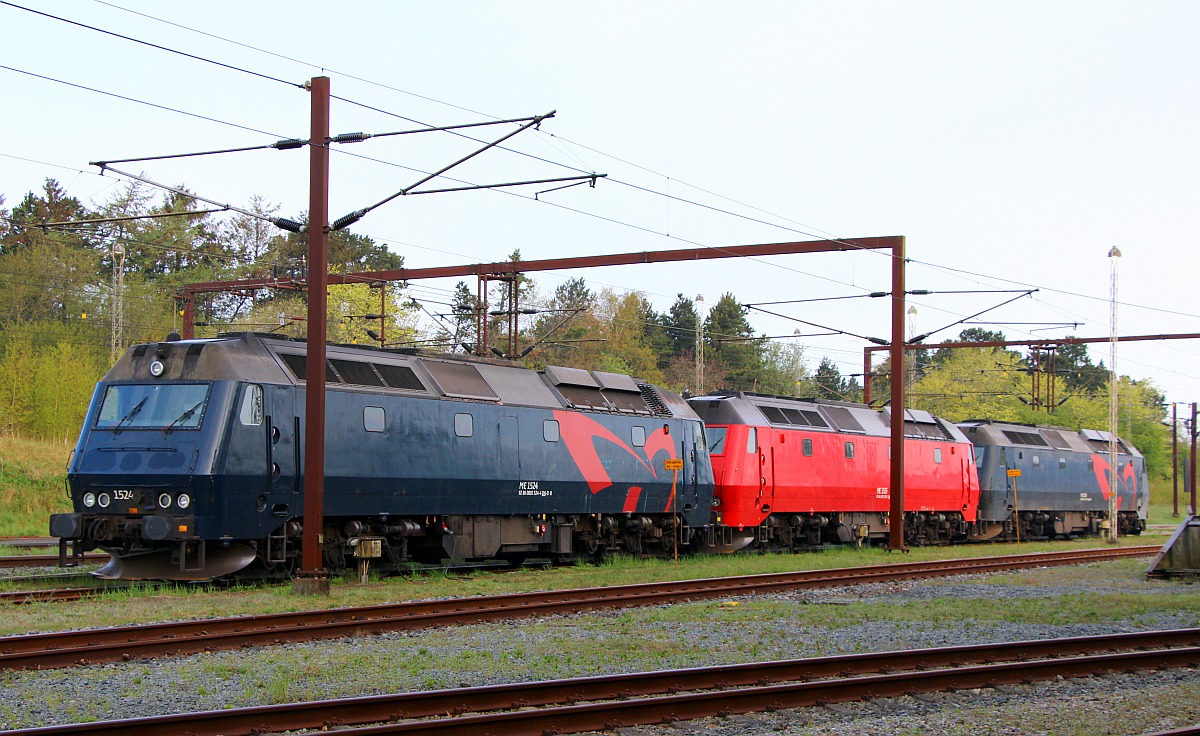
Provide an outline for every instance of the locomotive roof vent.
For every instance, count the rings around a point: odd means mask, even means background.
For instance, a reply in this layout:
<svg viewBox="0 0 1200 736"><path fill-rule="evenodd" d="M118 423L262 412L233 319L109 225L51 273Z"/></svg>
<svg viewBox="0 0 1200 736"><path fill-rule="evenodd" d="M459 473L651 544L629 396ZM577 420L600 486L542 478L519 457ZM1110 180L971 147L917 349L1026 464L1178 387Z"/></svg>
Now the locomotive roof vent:
<svg viewBox="0 0 1200 736"><path fill-rule="evenodd" d="M644 390L628 375L598 371L593 373L582 369L557 366L546 366L545 373L547 379L572 406L603 411L618 411L642 414L662 413L646 399Z"/></svg>
<svg viewBox="0 0 1200 736"><path fill-rule="evenodd" d="M825 415L829 417L835 427L843 432L866 433L865 429L853 415L849 409L841 406L823 405L821 408Z"/></svg>

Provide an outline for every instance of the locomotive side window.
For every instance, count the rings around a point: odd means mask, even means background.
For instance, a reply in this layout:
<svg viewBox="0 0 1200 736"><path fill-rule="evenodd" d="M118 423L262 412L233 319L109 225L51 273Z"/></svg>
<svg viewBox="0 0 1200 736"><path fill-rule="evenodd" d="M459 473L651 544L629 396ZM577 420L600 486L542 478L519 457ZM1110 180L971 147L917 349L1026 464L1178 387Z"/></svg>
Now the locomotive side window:
<svg viewBox="0 0 1200 736"><path fill-rule="evenodd" d="M748 433L747 442L747 453L755 453L757 450L757 432L752 427Z"/></svg>
<svg viewBox="0 0 1200 736"><path fill-rule="evenodd" d="M559 422L555 420L544 420L543 425L543 436L545 441L550 442L558 442L560 439L560 431Z"/></svg>
<svg viewBox="0 0 1200 736"><path fill-rule="evenodd" d="M1067 470L1067 462L1065 457L1059 457L1058 460L1060 470Z"/></svg>
<svg viewBox="0 0 1200 736"><path fill-rule="evenodd" d="M466 413L456 413L454 419L454 428L456 436L461 437L473 437L473 415Z"/></svg>
<svg viewBox="0 0 1200 736"><path fill-rule="evenodd" d="M704 432L710 455L723 455L727 429L724 427L705 427Z"/></svg>
<svg viewBox="0 0 1200 736"><path fill-rule="evenodd" d="M637 447L641 447L645 446L647 434L646 433L646 428L642 426L632 426L632 444Z"/></svg>
<svg viewBox="0 0 1200 736"><path fill-rule="evenodd" d="M239 414L241 424L249 426L257 426L263 423L263 390L261 386L256 384L248 384L245 390Z"/></svg>
<svg viewBox="0 0 1200 736"><path fill-rule="evenodd" d="M385 429L385 411L383 407L371 406L366 406L364 409L364 427L367 432L383 432Z"/></svg>
<svg viewBox="0 0 1200 736"><path fill-rule="evenodd" d="M941 448L934 448L933 454L934 462L940 464L942 461L942 452Z"/></svg>
<svg viewBox="0 0 1200 736"><path fill-rule="evenodd" d="M807 457L811 457L813 454L813 443L811 439L802 439L802 450L803 456Z"/></svg>
<svg viewBox="0 0 1200 736"><path fill-rule="evenodd" d="M1032 455L1032 464L1034 468L1040 467L1040 457L1037 455Z"/></svg>
<svg viewBox="0 0 1200 736"><path fill-rule="evenodd" d="M845 454L846 459L853 459L855 455L855 448L854 443L849 441L844 444Z"/></svg>

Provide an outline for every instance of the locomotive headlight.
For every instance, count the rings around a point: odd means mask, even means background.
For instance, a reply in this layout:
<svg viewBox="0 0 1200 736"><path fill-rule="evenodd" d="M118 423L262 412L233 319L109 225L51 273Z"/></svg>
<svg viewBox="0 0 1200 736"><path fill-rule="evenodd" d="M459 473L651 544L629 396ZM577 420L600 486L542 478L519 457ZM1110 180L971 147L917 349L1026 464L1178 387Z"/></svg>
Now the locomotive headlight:
<svg viewBox="0 0 1200 736"><path fill-rule="evenodd" d="M96 503L96 494L89 491L82 496L82 501L85 507L90 508L94 507Z"/></svg>
<svg viewBox="0 0 1200 736"><path fill-rule="evenodd" d="M158 504L160 508L166 509L170 507L172 503L172 496L168 493L161 493L158 498Z"/></svg>
<svg viewBox="0 0 1200 736"><path fill-rule="evenodd" d="M175 501L180 509L186 509L190 507L191 499L189 495L185 493L180 493Z"/></svg>
<svg viewBox="0 0 1200 736"><path fill-rule="evenodd" d="M721 499L718 497L714 496L712 499L711 504L714 508L720 506L721 504Z"/></svg>
<svg viewBox="0 0 1200 736"><path fill-rule="evenodd" d="M102 508L108 508L111 502L111 496L107 493L102 493L98 495L97 501L98 505Z"/></svg>
<svg viewBox="0 0 1200 736"><path fill-rule="evenodd" d="M154 360L149 367L150 374L155 377L159 377L163 374L165 367L163 363L158 360Z"/></svg>

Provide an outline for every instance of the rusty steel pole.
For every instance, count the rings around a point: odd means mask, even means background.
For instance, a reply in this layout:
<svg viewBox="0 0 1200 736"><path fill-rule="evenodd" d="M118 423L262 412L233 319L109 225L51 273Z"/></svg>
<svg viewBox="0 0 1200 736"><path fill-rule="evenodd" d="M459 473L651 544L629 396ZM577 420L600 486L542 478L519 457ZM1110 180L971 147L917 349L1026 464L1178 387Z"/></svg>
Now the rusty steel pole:
<svg viewBox="0 0 1200 736"><path fill-rule="evenodd" d="M891 452L889 548L893 550L904 550L904 448L905 392L904 382L905 358L905 239L903 235L891 250L892 262L892 299L891 386Z"/></svg>
<svg viewBox="0 0 1200 736"><path fill-rule="evenodd" d="M1178 464L1177 403L1172 403L1172 458L1173 462L1172 467L1173 493L1173 517L1179 517L1179 497Z"/></svg>
<svg viewBox="0 0 1200 736"><path fill-rule="evenodd" d="M302 545L302 567L293 583L293 592L304 594L329 594L329 578L323 567L322 555L325 455L326 345L328 251L330 84L329 77L314 77L309 84L311 115L310 150L310 197L308 231L309 243L307 286L307 333L304 485Z"/></svg>
<svg viewBox="0 0 1200 736"><path fill-rule="evenodd" d="M1192 467L1188 476L1188 488L1192 493L1192 515L1196 516L1196 404L1194 400L1192 403L1192 426L1188 427L1188 432L1192 437Z"/></svg>

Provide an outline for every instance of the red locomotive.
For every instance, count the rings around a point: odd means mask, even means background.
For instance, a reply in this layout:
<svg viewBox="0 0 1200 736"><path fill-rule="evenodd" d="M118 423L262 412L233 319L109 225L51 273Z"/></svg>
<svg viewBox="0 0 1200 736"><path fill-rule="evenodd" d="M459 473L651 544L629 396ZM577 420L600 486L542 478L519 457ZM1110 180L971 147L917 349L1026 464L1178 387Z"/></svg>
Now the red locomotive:
<svg viewBox="0 0 1200 736"><path fill-rule="evenodd" d="M890 482L890 410L879 411L861 404L819 400L803 400L745 393L720 392L687 400L704 422L715 479L713 534L716 548L729 551L748 546L773 550L797 550L831 544L885 540L889 534ZM907 409L905 421L905 539L908 544L945 544L966 539L976 519L980 491L972 444L956 426L923 411Z"/></svg>

